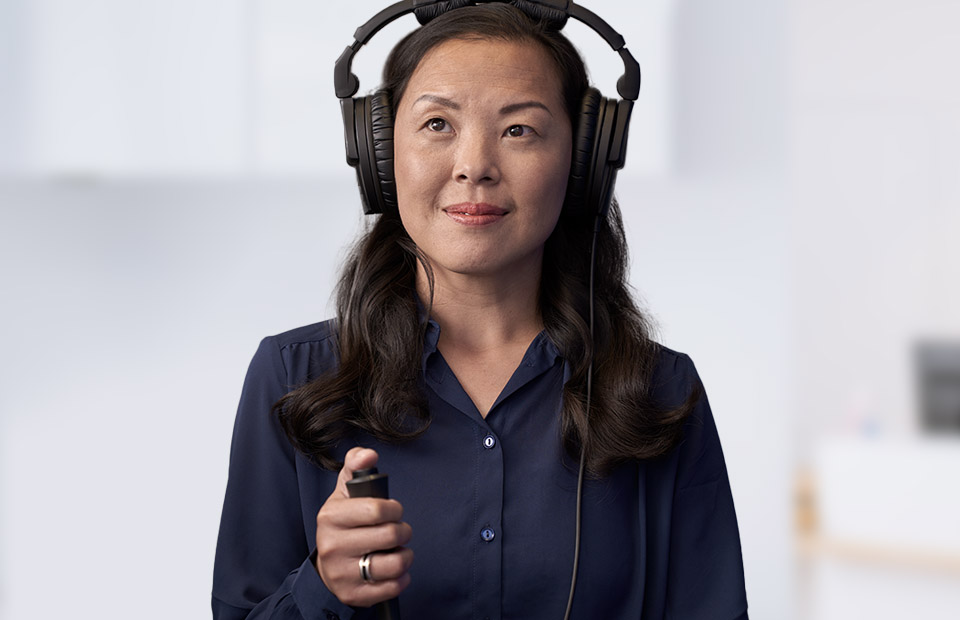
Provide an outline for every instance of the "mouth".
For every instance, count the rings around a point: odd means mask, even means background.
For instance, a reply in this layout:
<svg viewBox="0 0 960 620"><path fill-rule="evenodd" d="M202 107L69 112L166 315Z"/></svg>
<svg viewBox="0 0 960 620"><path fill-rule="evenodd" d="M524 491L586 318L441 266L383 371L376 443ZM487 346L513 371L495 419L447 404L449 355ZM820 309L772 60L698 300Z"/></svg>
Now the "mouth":
<svg viewBox="0 0 960 620"><path fill-rule="evenodd" d="M507 214L506 210L497 206L486 203L470 203L467 202L449 206L442 209L449 214L455 214L471 216L484 216L488 215L501 216Z"/></svg>
<svg viewBox="0 0 960 620"><path fill-rule="evenodd" d="M471 226L485 226L494 224L502 220L508 214L507 210L491 204L485 203L460 203L443 208L444 213L454 221L462 225Z"/></svg>

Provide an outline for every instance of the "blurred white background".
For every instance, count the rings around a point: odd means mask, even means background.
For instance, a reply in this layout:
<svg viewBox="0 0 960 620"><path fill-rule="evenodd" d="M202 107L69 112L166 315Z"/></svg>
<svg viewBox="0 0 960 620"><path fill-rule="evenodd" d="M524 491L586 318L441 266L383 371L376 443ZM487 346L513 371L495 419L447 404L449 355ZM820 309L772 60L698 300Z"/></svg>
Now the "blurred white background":
<svg viewBox="0 0 960 620"><path fill-rule="evenodd" d="M245 368L261 337L328 317L335 273L345 247L362 224L353 171L344 164L340 116L331 69L356 27L384 6L382 2L325 3L309 0L0 0L0 420L0 617L12 620L47 618L205 618L233 418ZM709 392L726 453L740 522L751 616L758 619L955 618L960 605L960 442L955 436L931 437L921 429L913 354L916 342L960 343L960 82L951 77L960 54L960 4L941 0L647 0L583 0L622 33L643 70L643 88L634 116L628 162L617 186L631 241L633 285L660 324L663 343L692 355ZM620 62L585 26L567 27L604 94L612 97ZM385 29L356 59L362 91L373 89L387 49L416 22L410 17Z"/></svg>

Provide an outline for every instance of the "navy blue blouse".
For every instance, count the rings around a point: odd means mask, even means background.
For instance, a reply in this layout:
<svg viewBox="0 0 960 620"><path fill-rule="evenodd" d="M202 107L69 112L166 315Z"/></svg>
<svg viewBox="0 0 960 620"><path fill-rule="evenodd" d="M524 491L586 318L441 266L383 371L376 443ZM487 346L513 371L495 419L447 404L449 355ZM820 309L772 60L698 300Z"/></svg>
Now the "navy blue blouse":
<svg viewBox="0 0 960 620"><path fill-rule="evenodd" d="M436 348L440 328L431 321L425 344L422 370L433 421L424 435L404 445L386 445L364 436L339 447L339 459L355 444L378 450L380 470L390 476L390 495L404 505L404 520L413 527L411 584L398 599L404 619L561 620L565 609L573 558L577 465L563 455L558 424L562 386L566 378L563 359L544 333L537 337L485 419L479 413ZM604 479L584 481L581 563L572 617L582 619L731 620L748 618L737 523L721 446L705 394L686 424L683 442L665 458L621 466ZM215 561L212 604L214 619L324 620L374 617L372 609L354 609L342 603L326 589L313 564L317 512L336 486L337 473L318 468L293 449L270 410L273 403L290 390L335 366L334 323L327 321L264 339L251 363L242 393L233 436L228 480ZM663 348L654 380L658 401L679 406L699 378L688 356Z"/></svg>

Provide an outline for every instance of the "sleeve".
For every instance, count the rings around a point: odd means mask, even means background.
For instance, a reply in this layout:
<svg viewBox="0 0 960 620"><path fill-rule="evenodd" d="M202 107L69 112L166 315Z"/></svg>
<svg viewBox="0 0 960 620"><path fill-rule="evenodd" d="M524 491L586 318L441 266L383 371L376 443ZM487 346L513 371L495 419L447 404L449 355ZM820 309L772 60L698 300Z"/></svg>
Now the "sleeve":
<svg viewBox="0 0 960 620"><path fill-rule="evenodd" d="M354 611L329 592L317 573L311 555L313 544L304 534L294 450L271 410L273 404L288 391L288 379L278 344L274 338L266 338L261 343L247 372L237 413L230 452L229 473L216 551L212 596L214 620L266 619L281 620L334 620L351 618Z"/></svg>
<svg viewBox="0 0 960 620"><path fill-rule="evenodd" d="M718 433L708 400L692 360L685 354L678 357L678 373L684 385L700 388L700 397L685 426L683 440L679 448L670 528L666 617L676 620L746 620L748 616L740 538L730 485Z"/></svg>

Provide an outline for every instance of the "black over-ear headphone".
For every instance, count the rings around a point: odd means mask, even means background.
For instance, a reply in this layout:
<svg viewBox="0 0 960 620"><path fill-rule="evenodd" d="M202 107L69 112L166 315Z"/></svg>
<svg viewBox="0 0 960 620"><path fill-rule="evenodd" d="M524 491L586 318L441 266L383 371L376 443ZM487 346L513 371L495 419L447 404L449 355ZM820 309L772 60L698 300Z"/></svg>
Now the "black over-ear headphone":
<svg viewBox="0 0 960 620"><path fill-rule="evenodd" d="M568 0L508 0L535 20L546 20L560 30L570 16L584 23L600 35L621 57L626 70L616 84L622 100L606 99L593 87L585 93L579 114L575 121L574 147L564 213L574 210L586 214L603 216L610 204L616 173L624 164L630 113L639 93L640 73L639 65L627 49L621 35L591 11ZM398 211L393 159L393 109L386 91L379 91L367 97L353 97L359 88L359 79L350 71L354 55L381 28L403 15L414 12L422 26L444 12L478 3L470 0L402 0L386 8L356 30L353 43L347 47L335 64L335 91L341 102L348 164L356 168L364 212L370 214Z"/></svg>

